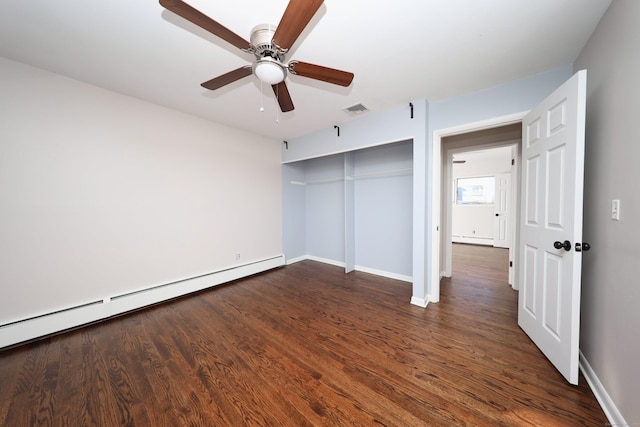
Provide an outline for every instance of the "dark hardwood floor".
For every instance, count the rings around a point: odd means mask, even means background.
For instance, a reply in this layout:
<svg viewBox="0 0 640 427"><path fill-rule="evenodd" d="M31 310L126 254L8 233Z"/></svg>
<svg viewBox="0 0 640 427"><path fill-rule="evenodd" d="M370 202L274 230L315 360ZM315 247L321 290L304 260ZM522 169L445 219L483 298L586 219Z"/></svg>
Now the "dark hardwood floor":
<svg viewBox="0 0 640 427"><path fill-rule="evenodd" d="M517 325L517 294L506 283L506 250L455 244L454 276L441 282L441 302L425 309L409 304L412 285L359 272L345 275L340 268L306 261L71 332L0 352L0 424L4 426L243 426L369 425L408 426L549 426L606 426L607 420L582 376L578 387L567 384Z"/></svg>

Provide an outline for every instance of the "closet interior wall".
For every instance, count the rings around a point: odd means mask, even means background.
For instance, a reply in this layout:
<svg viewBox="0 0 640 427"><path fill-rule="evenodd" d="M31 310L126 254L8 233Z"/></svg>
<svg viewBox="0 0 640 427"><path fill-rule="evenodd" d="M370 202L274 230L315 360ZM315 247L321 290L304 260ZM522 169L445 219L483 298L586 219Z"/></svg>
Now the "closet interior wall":
<svg viewBox="0 0 640 427"><path fill-rule="evenodd" d="M288 263L310 259L341 266L348 272L355 269L411 282L412 268L413 168L413 142L409 140L296 162L283 165L284 250Z"/></svg>

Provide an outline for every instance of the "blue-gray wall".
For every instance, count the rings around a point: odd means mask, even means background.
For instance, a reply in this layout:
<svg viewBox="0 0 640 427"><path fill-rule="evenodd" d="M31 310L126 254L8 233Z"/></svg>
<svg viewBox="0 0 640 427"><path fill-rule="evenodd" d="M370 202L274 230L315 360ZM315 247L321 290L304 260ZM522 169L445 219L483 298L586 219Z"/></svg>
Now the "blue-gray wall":
<svg viewBox="0 0 640 427"><path fill-rule="evenodd" d="M290 260L305 256L306 252L306 188L301 185L290 184L293 182L303 182L305 179L304 165L300 163L282 164L282 189L283 211L283 251L286 260Z"/></svg>
<svg viewBox="0 0 640 427"><path fill-rule="evenodd" d="M454 98L430 103L429 118L429 125L431 130L436 130L512 114L527 111L537 104L568 79L572 74L572 65L568 64L542 73L509 82L487 89L467 94Z"/></svg>
<svg viewBox="0 0 640 427"><path fill-rule="evenodd" d="M342 265L346 262L345 247L352 245L354 249L354 262L358 269L373 270L395 277L410 278L412 274L413 199L412 184L413 141L403 141L369 148L290 163L283 165L283 188L285 212L284 231L285 255L289 262L308 257ZM347 203L345 186L353 182L352 203ZM347 229L354 227L348 233L352 242L347 241ZM353 222L346 221L348 217L353 218Z"/></svg>
<svg viewBox="0 0 640 427"><path fill-rule="evenodd" d="M355 194L355 227L356 267L373 269L408 277L412 276L412 257L413 209L412 205L413 187L412 182L413 150L412 141L406 141L355 151L354 156ZM381 171L387 173L378 175Z"/></svg>
<svg viewBox="0 0 640 427"><path fill-rule="evenodd" d="M344 262L345 235L344 218L345 213L344 196L344 160L343 155L333 155L305 161L305 179L308 183L306 187L306 232L307 250L306 254L340 263ZM313 182L329 180L329 182Z"/></svg>
<svg viewBox="0 0 640 427"><path fill-rule="evenodd" d="M339 138L334 128L319 131L303 137L290 140L287 147L282 147L282 162L288 164L340 153L346 153L366 148L408 140L413 141L412 211L413 211L411 244L413 295L419 295L419 300L427 300L425 275L429 261L425 255L426 249L425 241L430 235L426 221L426 200L428 196L427 181L425 174L427 118L428 106L426 100L413 101L414 113L412 118L409 103L384 112L369 113L358 119L341 126ZM287 230L290 213L284 204L283 221L285 236L293 234ZM291 252L285 243L285 255ZM368 267L381 270L381 266ZM415 164L423 165L416 169ZM404 266L397 270L404 271ZM283 191L287 191L286 183Z"/></svg>
<svg viewBox="0 0 640 427"><path fill-rule="evenodd" d="M571 64L552 70L451 99L430 103L425 100L416 100L412 102L414 106L414 119L410 118L409 103L384 112L370 113L341 126L341 136L337 137L336 129L326 129L289 141L288 149L282 148L282 163L288 163L405 140L413 140L412 217L412 259L413 301L424 302L432 291L430 281L433 268L440 270L438 265L433 266L431 253L439 243L439 225L432 213L432 199L437 192L434 187L439 169L431 162L434 157L433 132L443 129L525 111L532 108L572 75ZM289 213L284 205L285 228ZM285 245L285 254L288 249Z"/></svg>

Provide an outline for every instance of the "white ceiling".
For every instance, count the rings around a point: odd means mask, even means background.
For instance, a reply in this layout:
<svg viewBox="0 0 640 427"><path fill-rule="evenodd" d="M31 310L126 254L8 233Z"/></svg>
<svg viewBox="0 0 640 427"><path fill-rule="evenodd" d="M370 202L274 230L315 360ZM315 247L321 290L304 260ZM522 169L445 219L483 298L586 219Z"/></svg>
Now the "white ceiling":
<svg viewBox="0 0 640 427"><path fill-rule="evenodd" d="M232 126L278 139L291 138L354 119L343 108L360 102L373 111L381 111L409 101L425 98L431 102L478 90L573 62L612 0L326 0L287 56L287 60L296 59L356 73L351 87L344 88L297 76L289 76L287 82L296 110L280 114L271 88L265 86L263 100L259 81L253 75L214 92L203 89L200 83L251 62L253 57L163 9L156 0L3 0L0 17L0 55L74 78L101 87ZM277 25L287 5L287 0L187 0L190 4L247 40L253 27L261 22ZM265 112L258 112L263 101Z"/></svg>
<svg viewBox="0 0 640 427"><path fill-rule="evenodd" d="M499 159L511 159L512 147L507 145L506 147L473 149L475 147L468 147L468 151L456 152L453 156L454 160L462 161L463 160L470 163L478 161L483 162L497 161ZM454 164L454 168L459 165Z"/></svg>

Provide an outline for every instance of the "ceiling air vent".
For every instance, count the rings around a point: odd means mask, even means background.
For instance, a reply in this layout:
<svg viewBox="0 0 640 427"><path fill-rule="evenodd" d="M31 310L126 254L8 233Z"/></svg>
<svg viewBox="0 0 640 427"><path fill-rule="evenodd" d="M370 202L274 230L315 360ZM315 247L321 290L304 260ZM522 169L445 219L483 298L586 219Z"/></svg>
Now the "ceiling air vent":
<svg viewBox="0 0 640 427"><path fill-rule="evenodd" d="M359 103L345 108L342 110L352 115L358 115L366 112L369 111L363 104Z"/></svg>

